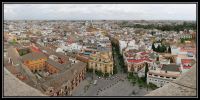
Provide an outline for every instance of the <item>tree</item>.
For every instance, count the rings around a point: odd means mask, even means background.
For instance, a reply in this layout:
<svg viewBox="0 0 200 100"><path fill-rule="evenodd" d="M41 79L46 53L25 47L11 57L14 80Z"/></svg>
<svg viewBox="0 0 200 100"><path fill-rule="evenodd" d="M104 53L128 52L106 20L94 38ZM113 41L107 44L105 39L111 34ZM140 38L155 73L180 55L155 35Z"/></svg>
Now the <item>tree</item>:
<svg viewBox="0 0 200 100"><path fill-rule="evenodd" d="M152 48L154 52L155 50L155 48L154 43L153 41Z"/></svg>
<svg viewBox="0 0 200 100"><path fill-rule="evenodd" d="M185 43L185 40L187 39L181 38L181 43Z"/></svg>
<svg viewBox="0 0 200 100"><path fill-rule="evenodd" d="M145 65L145 83L147 79L147 72L149 71L147 62Z"/></svg>
<svg viewBox="0 0 200 100"><path fill-rule="evenodd" d="M109 75L109 73L105 73L104 76L104 77L108 77Z"/></svg>
<svg viewBox="0 0 200 100"><path fill-rule="evenodd" d="M169 45L168 49L168 53L171 53L171 47Z"/></svg>
<svg viewBox="0 0 200 100"><path fill-rule="evenodd" d="M13 39L13 42L16 42L16 39Z"/></svg>
<svg viewBox="0 0 200 100"><path fill-rule="evenodd" d="M159 44L156 51L158 52L161 52L161 48Z"/></svg>
<svg viewBox="0 0 200 100"><path fill-rule="evenodd" d="M165 44L164 46L163 44L160 48L160 52L165 52L166 50Z"/></svg>
<svg viewBox="0 0 200 100"><path fill-rule="evenodd" d="M168 49L166 48L168 47L164 46L164 52Z"/></svg>
<svg viewBox="0 0 200 100"><path fill-rule="evenodd" d="M91 69L87 68L87 72L88 72L92 73L93 71L93 69Z"/></svg>
<svg viewBox="0 0 200 100"><path fill-rule="evenodd" d="M10 43L13 45L17 43L16 40L17 39L13 39Z"/></svg>
<svg viewBox="0 0 200 100"><path fill-rule="evenodd" d="M161 44L159 51L159 52L163 52L164 50L163 44L162 46Z"/></svg>
<svg viewBox="0 0 200 100"><path fill-rule="evenodd" d="M95 72L97 76L103 76L104 75L101 71L97 70Z"/></svg>
<svg viewBox="0 0 200 100"><path fill-rule="evenodd" d="M158 88L156 85L150 82L149 85L150 88L154 90Z"/></svg>
<svg viewBox="0 0 200 100"><path fill-rule="evenodd" d="M28 53L30 53L30 50L28 49L23 49L19 50L19 55L22 56Z"/></svg>

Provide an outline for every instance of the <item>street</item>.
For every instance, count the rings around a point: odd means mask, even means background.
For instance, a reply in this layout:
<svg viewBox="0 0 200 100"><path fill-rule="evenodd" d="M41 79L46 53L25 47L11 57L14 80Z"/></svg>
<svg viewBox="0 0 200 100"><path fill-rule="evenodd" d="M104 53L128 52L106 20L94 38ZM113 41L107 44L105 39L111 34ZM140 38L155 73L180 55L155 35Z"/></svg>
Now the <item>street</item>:
<svg viewBox="0 0 200 100"><path fill-rule="evenodd" d="M118 74L119 73L123 73L123 69L122 68L119 64L118 56L116 50L116 48L114 46L113 49L114 53L113 51L114 55L114 60L115 64L117 67Z"/></svg>

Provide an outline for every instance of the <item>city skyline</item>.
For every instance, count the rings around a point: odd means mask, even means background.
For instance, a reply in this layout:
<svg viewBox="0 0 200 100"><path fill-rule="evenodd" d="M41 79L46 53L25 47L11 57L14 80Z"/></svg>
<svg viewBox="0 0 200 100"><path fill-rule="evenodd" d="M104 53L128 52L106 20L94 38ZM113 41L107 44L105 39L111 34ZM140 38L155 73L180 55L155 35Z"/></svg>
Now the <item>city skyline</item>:
<svg viewBox="0 0 200 100"><path fill-rule="evenodd" d="M4 19L7 20L196 20L196 4L4 4Z"/></svg>
<svg viewBox="0 0 200 100"><path fill-rule="evenodd" d="M3 72L2 76L4 80L2 85L4 97L16 96L21 97L31 96L32 97L61 97L65 98L82 96L80 97L104 97L108 96L117 97L140 97L144 98L152 96L164 97L177 96L192 97L197 96L197 76L196 68L198 65L198 48L197 44L198 38L198 23L195 7L199 7L192 4L28 4L26 1L26 4L3 4L4 11L2 32L3 38Z"/></svg>

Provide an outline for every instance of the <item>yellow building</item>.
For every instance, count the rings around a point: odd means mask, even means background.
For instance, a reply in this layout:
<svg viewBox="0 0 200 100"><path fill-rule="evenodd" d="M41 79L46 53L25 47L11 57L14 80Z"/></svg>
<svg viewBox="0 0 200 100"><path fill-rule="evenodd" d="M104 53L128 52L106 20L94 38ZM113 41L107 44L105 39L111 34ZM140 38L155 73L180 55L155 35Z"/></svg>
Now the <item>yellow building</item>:
<svg viewBox="0 0 200 100"><path fill-rule="evenodd" d="M113 62L112 53L110 52L98 52L95 54L91 54L90 57L88 64L88 69L96 69L94 70L99 71L105 74L107 73L109 74L113 74Z"/></svg>
<svg viewBox="0 0 200 100"><path fill-rule="evenodd" d="M41 71L44 70L45 66L45 62L47 59L47 58L43 53L33 52L31 53L29 53L23 56L22 55L22 59L24 64L25 65L33 72L37 71Z"/></svg>

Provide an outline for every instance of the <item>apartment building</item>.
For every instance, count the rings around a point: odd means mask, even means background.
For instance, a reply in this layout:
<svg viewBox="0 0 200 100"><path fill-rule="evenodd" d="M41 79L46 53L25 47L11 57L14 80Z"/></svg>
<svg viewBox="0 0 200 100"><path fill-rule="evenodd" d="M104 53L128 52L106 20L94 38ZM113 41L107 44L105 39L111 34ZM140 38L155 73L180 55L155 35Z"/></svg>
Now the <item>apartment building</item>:
<svg viewBox="0 0 200 100"><path fill-rule="evenodd" d="M169 83L177 78L181 75L180 68L180 66L175 64L164 64L162 65L157 67L153 66L151 67L147 73L147 84L152 83L159 87L161 87L165 84Z"/></svg>
<svg viewBox="0 0 200 100"><path fill-rule="evenodd" d="M108 52L98 52L95 54L91 54L90 57L88 65L88 69L93 69L99 71L100 71L105 74L105 73L112 74L113 74L113 61L112 54Z"/></svg>
<svg viewBox="0 0 200 100"><path fill-rule="evenodd" d="M156 55L157 57L156 53L152 52L139 52L139 50L137 50L133 49L133 50L124 51L123 57L124 59L125 64L127 67L127 71L130 72L134 72L136 73L142 69L146 66L149 66L147 67L151 66L156 59Z"/></svg>

